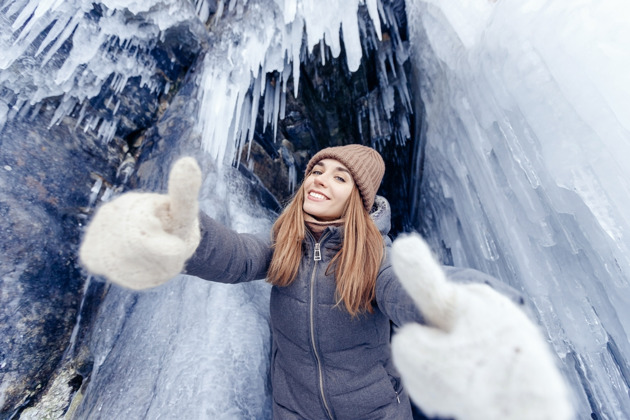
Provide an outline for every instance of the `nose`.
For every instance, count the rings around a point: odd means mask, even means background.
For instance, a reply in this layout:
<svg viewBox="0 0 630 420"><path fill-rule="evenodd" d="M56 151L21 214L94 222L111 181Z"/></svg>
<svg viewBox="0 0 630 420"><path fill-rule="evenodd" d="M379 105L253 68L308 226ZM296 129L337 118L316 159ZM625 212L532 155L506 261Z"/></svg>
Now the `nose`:
<svg viewBox="0 0 630 420"><path fill-rule="evenodd" d="M326 178L325 174L320 174L322 175L315 176L314 183L317 185L326 186L327 182L328 182Z"/></svg>

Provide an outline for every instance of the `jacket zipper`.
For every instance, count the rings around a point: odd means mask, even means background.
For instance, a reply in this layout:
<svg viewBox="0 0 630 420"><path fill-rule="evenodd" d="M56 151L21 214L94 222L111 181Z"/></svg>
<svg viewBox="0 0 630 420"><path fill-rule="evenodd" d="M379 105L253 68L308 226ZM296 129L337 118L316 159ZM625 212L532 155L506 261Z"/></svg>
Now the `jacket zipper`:
<svg viewBox="0 0 630 420"><path fill-rule="evenodd" d="M328 418L332 420L333 418L324 393L323 375L322 370L321 362L315 343L314 320L314 288L315 276L317 269L318 261L321 261L321 255L320 244L326 235L320 239L320 241L315 243L314 252L314 259L315 263L313 269L311 278L310 291L311 298L310 307L310 320L311 338L312 346L316 360L318 369L320 393Z"/></svg>

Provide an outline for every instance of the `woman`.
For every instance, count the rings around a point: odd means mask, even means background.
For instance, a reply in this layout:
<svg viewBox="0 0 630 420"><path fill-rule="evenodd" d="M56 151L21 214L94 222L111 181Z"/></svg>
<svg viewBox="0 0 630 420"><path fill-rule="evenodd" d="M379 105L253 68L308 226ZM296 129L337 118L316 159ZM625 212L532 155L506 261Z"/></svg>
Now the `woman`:
<svg viewBox="0 0 630 420"><path fill-rule="evenodd" d="M274 418L343 419L411 419L410 404L391 361L390 348L390 320L397 324L420 319L413 304L398 283L388 263L383 260L390 222L390 210L384 198L374 199L385 169L381 156L373 149L358 144L324 149L315 155L307 165L305 179L292 201L274 224L271 248L249 235L236 235L205 216L201 217L202 240L196 252L186 265L186 272L205 279L238 282L266 277L273 285L270 306L273 343L271 368Z"/></svg>
<svg viewBox="0 0 630 420"><path fill-rule="evenodd" d="M274 418L345 419L411 419L410 403L392 363L390 349L390 320L397 325L422 319L397 280L386 258L385 246L389 244L390 210L386 199L375 196L386 168L379 153L367 146L349 145L322 149L308 162L304 181L290 203L273 226L271 244L252 235L235 233L197 210L198 168L188 159L176 165L169 180L169 195L128 193L103 206L92 221L82 244L81 259L90 270L125 286L139 289L162 283L182 271L205 279L233 283L266 278L273 285L270 306L273 343L271 368ZM125 238L122 245L107 244L111 240L120 241L121 234ZM127 263L128 255L136 256Z"/></svg>

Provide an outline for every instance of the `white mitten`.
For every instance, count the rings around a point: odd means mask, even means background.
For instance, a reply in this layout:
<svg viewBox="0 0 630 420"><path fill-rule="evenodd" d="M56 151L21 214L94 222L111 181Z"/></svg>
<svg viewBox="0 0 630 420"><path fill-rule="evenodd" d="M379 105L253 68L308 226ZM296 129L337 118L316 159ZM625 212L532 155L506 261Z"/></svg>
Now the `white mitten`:
<svg viewBox="0 0 630 420"><path fill-rule="evenodd" d="M393 358L411 398L429 416L453 417L459 420L571 419L572 413L568 389L556 366L551 352L536 325L510 300L484 284L458 284L449 281L424 241L419 235L408 235L395 240L392 251L392 260L394 271L425 317L427 325L411 324L402 327L392 340Z"/></svg>
<svg viewBox="0 0 630 420"><path fill-rule="evenodd" d="M142 289L156 286L167 281L181 272L187 259L191 257L199 244L200 238L198 215L198 195L201 184L201 172L195 160L188 156L177 161L169 174L168 194L128 192L101 206L97 211L88 227L79 251L80 260L90 272L107 277L110 281L131 289Z"/></svg>

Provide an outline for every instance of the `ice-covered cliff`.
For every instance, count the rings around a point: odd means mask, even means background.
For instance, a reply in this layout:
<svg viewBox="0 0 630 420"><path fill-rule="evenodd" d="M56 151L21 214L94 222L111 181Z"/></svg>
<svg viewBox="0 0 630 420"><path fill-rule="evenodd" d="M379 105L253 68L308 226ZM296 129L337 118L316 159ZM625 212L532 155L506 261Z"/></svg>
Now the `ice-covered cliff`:
<svg viewBox="0 0 630 420"><path fill-rule="evenodd" d="M229 288L182 277L149 293L134 293L109 287L80 273L73 251L94 205L125 188L161 189L170 162L180 154L197 154L207 176L202 208L237 229L264 232L272 218L273 199L252 172L268 183L267 169L288 192L299 180L300 165L316 148L350 139L377 146L389 161L387 186L405 212L405 224L421 231L447 264L476 267L521 290L531 304L574 391L578 416L615 419L630 416L628 393L630 347L628 221L630 173L624 161L630 147L630 82L624 69L630 64L628 6L622 1L412 1L233 0L69 1L8 0L0 4L0 124L3 243L0 335L8 342L0 358L0 402L3 416L37 417L38 409L52 411L55 404L40 399L39 388L67 392L66 402L80 389L71 411L81 418L177 416L223 418L264 418L268 416L266 285ZM72 375L56 385L21 362L28 351L40 355L58 348L38 372L50 372L59 361ZM68 408L59 402L57 414ZM241 160L240 171L230 165Z"/></svg>

